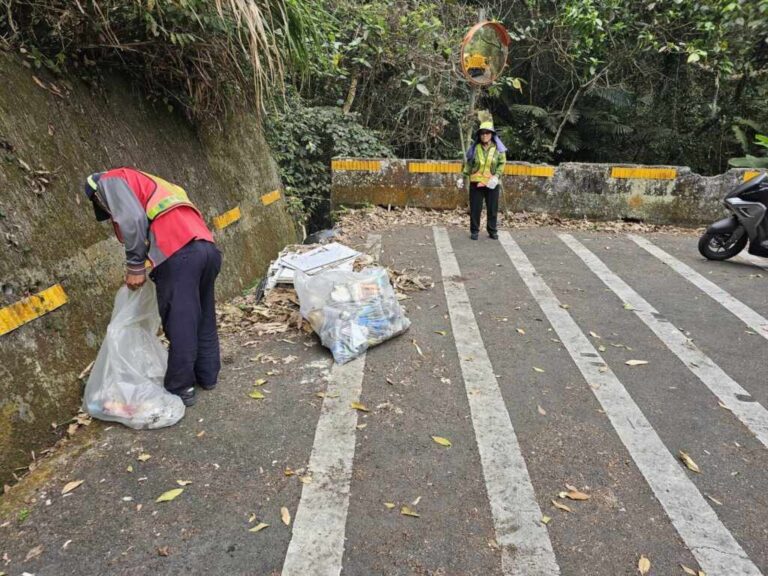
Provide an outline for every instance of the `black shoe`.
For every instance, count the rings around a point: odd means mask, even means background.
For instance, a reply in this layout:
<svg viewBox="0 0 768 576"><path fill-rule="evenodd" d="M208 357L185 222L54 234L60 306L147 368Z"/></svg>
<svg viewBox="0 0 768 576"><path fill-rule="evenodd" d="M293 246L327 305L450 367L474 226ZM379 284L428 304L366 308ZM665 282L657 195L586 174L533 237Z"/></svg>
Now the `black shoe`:
<svg viewBox="0 0 768 576"><path fill-rule="evenodd" d="M490 239L497 240L498 240L498 234L496 233L489 233L489 235Z"/></svg>
<svg viewBox="0 0 768 576"><path fill-rule="evenodd" d="M180 397L186 407L193 406L196 402L196 393L194 387L190 387L171 392Z"/></svg>
<svg viewBox="0 0 768 576"><path fill-rule="evenodd" d="M471 240L478 240L478 234L476 233L474 233L470 235Z"/></svg>
<svg viewBox="0 0 768 576"><path fill-rule="evenodd" d="M214 384L199 384L202 389L208 391L215 389L217 385L217 383L212 383Z"/></svg>

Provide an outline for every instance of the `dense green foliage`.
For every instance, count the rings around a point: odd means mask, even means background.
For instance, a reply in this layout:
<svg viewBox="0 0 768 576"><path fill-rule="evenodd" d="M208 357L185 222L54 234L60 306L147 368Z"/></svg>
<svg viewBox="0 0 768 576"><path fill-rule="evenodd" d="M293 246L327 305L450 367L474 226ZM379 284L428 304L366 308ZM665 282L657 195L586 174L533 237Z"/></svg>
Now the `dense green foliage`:
<svg viewBox="0 0 768 576"><path fill-rule="evenodd" d="M459 71L459 46L464 33L478 19L478 9L507 26L513 40L505 74L495 85L478 93L477 108L490 110L510 151L508 158L540 162L585 161L687 165L704 174L718 173L733 165L764 164L765 146L759 135L768 132L768 0L494 0L490 3L426 0L356 2L351 0L94 0L39 2L32 0L0 0L0 33L10 47L21 48L32 63L91 77L105 67L119 68L141 81L153 97L183 108L191 118L217 114L246 101L266 104L267 129L286 182L306 214L326 210L330 159L333 155L394 155L405 157L457 158L461 153L461 136L475 119L468 115L470 89Z"/></svg>
<svg viewBox="0 0 768 576"><path fill-rule="evenodd" d="M106 71L116 70L131 77L144 87L149 97L163 102L171 108L179 107L192 119L210 118L224 113L233 105L247 100L257 111L281 88L286 69L300 74L308 68L309 52L314 46L318 21L311 5L297 0L59 0L0 0L0 40L21 52L34 67L45 67L57 74L76 75L97 85Z"/></svg>
<svg viewBox="0 0 768 576"><path fill-rule="evenodd" d="M281 169L281 174L290 207L295 214L308 220L308 227L313 230L328 225L330 180L331 176L329 168L332 158L340 156L382 157L393 156L391 149L383 143L376 133L363 127L359 122L356 114L344 114L339 107L306 107L297 96L292 96L287 99L282 111L271 115L266 125L268 138L273 154Z"/></svg>

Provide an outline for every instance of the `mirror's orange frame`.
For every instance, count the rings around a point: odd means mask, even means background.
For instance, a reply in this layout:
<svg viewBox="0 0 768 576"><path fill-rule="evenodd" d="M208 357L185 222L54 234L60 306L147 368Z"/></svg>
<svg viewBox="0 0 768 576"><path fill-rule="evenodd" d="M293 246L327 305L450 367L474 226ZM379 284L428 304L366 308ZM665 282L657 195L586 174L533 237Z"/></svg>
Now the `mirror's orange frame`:
<svg viewBox="0 0 768 576"><path fill-rule="evenodd" d="M478 86L485 86L489 85L498 78L506 67L506 58L505 56L504 64L497 74L487 82L478 82L470 76L466 66L464 54L465 48L476 32L487 25L491 27L496 31L498 38L506 49L512 41L507 31L501 23L492 21L484 21L476 24L468 31L462 41L460 49L460 61L462 73L469 83Z"/></svg>

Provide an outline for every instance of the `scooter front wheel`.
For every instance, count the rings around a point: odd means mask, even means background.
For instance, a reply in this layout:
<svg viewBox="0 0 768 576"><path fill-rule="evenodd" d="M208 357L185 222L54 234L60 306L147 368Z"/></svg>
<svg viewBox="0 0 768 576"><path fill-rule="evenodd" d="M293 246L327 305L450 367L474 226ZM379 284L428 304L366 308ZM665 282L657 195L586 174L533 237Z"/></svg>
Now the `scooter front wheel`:
<svg viewBox="0 0 768 576"><path fill-rule="evenodd" d="M715 233L705 232L701 237L698 244L698 248L701 255L710 260L726 260L734 256L743 250L747 243L748 238L743 229L738 228L732 232L724 233ZM737 235L737 231L742 233Z"/></svg>

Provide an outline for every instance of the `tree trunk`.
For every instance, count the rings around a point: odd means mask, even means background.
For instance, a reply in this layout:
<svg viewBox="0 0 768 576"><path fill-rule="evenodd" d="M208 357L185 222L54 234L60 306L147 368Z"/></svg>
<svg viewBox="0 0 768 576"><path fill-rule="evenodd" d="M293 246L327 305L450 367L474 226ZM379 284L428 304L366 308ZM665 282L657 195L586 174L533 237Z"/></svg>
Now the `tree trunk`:
<svg viewBox="0 0 768 576"><path fill-rule="evenodd" d="M355 98L357 89L358 81L358 76L354 76L351 81L347 96L343 106L343 114L345 115L349 114Z"/></svg>

